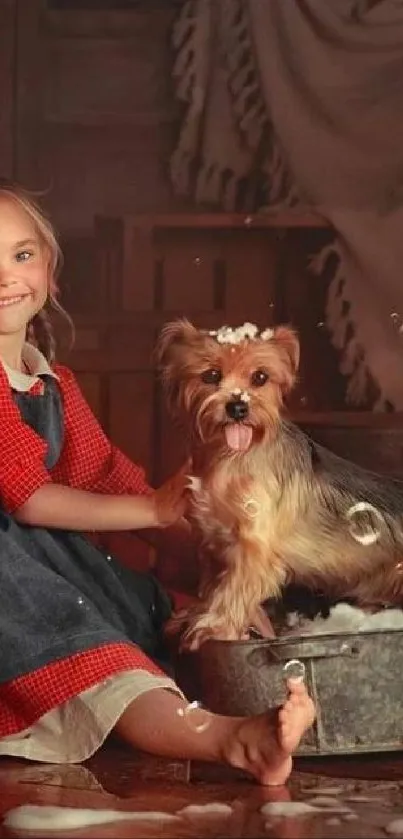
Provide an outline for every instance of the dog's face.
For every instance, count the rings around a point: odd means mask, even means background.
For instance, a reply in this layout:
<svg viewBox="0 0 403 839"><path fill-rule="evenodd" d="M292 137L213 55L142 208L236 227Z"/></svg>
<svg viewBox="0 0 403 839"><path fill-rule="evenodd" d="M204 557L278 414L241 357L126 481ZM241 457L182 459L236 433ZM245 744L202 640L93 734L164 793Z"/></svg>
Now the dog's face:
<svg viewBox="0 0 403 839"><path fill-rule="evenodd" d="M233 451L247 451L253 443L260 442L277 422L284 395L293 387L299 362L299 346L297 335L285 325L259 333L256 328L249 324L233 329L224 328L213 333L198 329L188 321L181 319L165 325L157 345L156 354L169 404L173 414L180 418L201 441L220 443Z"/></svg>

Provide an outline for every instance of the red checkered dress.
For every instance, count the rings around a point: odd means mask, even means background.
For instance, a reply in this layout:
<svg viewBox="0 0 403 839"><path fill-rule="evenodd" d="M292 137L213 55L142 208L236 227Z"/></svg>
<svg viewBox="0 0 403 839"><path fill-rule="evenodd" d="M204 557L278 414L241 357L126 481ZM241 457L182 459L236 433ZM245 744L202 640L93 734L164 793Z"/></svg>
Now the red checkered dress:
<svg viewBox="0 0 403 839"><path fill-rule="evenodd" d="M55 467L49 473L43 464L47 443L22 420L18 407L14 403L6 374L0 364L0 413L3 432L0 436L0 487L3 506L11 513L23 505L34 492L47 482L53 482L84 490L110 494L147 494L151 491L146 483L143 470L135 465L109 441L83 397L72 372L63 366L55 365L54 371L58 377L64 408L64 442L61 455ZM7 736L27 728L48 711L115 673L140 668L151 673L161 674L159 668L136 646L128 642L108 644L47 665L29 674L0 685L0 737ZM30 394L40 393L41 383L37 382L31 389ZM9 427L9 433L4 433L4 426Z"/></svg>

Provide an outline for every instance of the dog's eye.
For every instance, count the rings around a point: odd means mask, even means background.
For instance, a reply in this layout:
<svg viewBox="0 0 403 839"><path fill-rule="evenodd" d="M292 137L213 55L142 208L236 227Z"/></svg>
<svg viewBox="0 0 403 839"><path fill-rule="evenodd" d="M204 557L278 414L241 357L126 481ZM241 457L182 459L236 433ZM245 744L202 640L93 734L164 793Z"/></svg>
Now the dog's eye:
<svg viewBox="0 0 403 839"><path fill-rule="evenodd" d="M215 385L219 384L222 378L222 371L218 368L211 368L204 371L201 375L202 381L206 384L211 384Z"/></svg>
<svg viewBox="0 0 403 839"><path fill-rule="evenodd" d="M268 372L264 369L256 369L251 376L251 382L252 386L256 387L260 387L264 386L267 382L269 378Z"/></svg>

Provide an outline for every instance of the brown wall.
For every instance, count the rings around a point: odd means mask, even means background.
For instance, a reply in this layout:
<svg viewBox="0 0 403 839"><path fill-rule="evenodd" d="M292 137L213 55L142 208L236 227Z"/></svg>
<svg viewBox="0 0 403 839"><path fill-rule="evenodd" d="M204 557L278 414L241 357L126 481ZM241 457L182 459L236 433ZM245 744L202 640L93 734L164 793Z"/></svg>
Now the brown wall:
<svg viewBox="0 0 403 839"><path fill-rule="evenodd" d="M67 261L63 276L63 299L77 322L77 347L70 360L92 405L109 434L135 459L143 461L154 479L161 479L180 457L180 445L161 407L150 363L150 353L159 324L176 313L190 315L203 325L252 318L265 325L272 320L291 320L299 329L302 342L301 380L292 407L311 412L343 409L344 387L322 323L326 287L307 272L308 257L330 233L311 224L275 223L272 230L245 225L240 217L216 223L202 216L188 230L178 214L167 227L156 214L177 214L188 209L172 195L167 168L181 116L170 83L171 56L170 34L178 0L147 0L133 4L133 9L107 10L108 0L83 0L68 11L62 0L0 0L0 154L2 174L17 178L29 187L44 192L43 200L60 231Z"/></svg>

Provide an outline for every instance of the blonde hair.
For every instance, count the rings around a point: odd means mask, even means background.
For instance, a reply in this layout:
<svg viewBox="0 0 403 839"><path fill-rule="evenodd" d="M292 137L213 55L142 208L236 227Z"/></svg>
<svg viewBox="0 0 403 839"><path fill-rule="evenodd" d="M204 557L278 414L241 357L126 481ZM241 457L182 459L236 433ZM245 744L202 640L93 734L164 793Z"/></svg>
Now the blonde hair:
<svg viewBox="0 0 403 839"><path fill-rule="evenodd" d="M12 200L22 208L32 221L37 231L38 236L48 255L48 298L46 304L32 319L28 325L26 339L37 347L51 364L55 357L56 343L49 309L54 310L61 318L68 328L71 345L74 339L74 326L72 320L67 312L57 300L59 290L57 281L63 262L62 253L53 226L31 194L19 185L0 177L0 198L6 198Z"/></svg>

